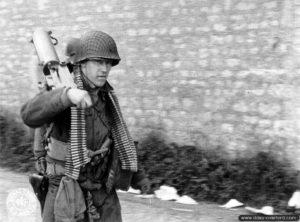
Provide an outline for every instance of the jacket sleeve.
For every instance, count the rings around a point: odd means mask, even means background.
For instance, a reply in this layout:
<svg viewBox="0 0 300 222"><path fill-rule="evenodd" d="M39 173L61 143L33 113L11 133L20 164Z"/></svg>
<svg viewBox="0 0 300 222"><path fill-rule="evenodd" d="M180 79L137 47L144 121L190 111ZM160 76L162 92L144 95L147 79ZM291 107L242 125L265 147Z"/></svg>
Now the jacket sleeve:
<svg viewBox="0 0 300 222"><path fill-rule="evenodd" d="M72 106L71 102L67 96L67 90L70 88L59 88L49 91L45 91L41 92L24 104L21 108L21 117L24 123L30 127L35 128L39 127L45 124L53 121L55 117L63 111Z"/></svg>
<svg viewBox="0 0 300 222"><path fill-rule="evenodd" d="M46 125L42 125L44 126L34 129L34 137L33 152L36 159L38 159L38 158L46 155L46 150L44 144L45 135L47 130L47 129Z"/></svg>

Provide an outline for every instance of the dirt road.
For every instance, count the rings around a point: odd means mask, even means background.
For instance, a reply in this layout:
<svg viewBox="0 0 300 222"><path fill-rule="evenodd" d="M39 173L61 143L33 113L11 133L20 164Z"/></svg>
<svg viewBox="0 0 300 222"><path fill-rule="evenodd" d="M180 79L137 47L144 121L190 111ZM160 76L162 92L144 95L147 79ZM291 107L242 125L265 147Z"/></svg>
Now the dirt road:
<svg viewBox="0 0 300 222"><path fill-rule="evenodd" d="M194 222L198 221L211 222L230 222L239 221L237 217L241 214L245 214L247 213L244 209L232 210L226 210L219 207L218 205L205 202L200 202L199 205L186 205L168 201L163 201L156 199L144 199L138 198L135 194L123 193L119 193L122 208L123 222L137 222L141 221L146 222ZM26 174L17 173L4 169L0 169L0 222L41 222L39 205L33 194L27 178L28 178Z"/></svg>

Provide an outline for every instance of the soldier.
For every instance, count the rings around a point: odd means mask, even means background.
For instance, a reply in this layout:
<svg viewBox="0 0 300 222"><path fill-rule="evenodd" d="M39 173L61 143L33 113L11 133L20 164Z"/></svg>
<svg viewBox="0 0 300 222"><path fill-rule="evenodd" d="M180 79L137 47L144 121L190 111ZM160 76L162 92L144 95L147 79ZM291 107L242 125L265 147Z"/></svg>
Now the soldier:
<svg viewBox="0 0 300 222"><path fill-rule="evenodd" d="M116 44L112 37L102 31L89 31L76 41L75 56L72 51L73 70L78 88L63 87L41 92L22 106L21 115L24 123L31 127L36 128L48 125L47 142L46 154L38 157L47 160L46 172L49 178L49 185L43 212L43 222L63 221L63 219L74 219L71 221L87 221L88 217L94 221L122 221L120 203L116 192L116 188L128 189L130 184L135 188L139 188L144 192L149 191L149 181L141 171L137 171L137 161L136 148L123 119L117 98L112 87L107 80L111 68L117 65L121 60L119 56ZM84 124L83 134L73 134L71 126L72 124L70 116L72 107L84 111ZM74 144L87 148L87 159L84 152L73 150ZM83 219L84 202L90 214L85 213ZM79 161L80 169L77 175L75 166ZM66 193L73 193L72 200ZM70 178L75 179L76 183L72 183ZM81 190L85 199L82 202ZM80 186L80 190L76 185L77 181Z"/></svg>
<svg viewBox="0 0 300 222"><path fill-rule="evenodd" d="M67 60L66 62L68 67L71 73L72 71L73 73L73 66L75 62L76 51L78 50L80 46L80 42L79 38L70 38L67 43L65 51L65 55L67 56Z"/></svg>

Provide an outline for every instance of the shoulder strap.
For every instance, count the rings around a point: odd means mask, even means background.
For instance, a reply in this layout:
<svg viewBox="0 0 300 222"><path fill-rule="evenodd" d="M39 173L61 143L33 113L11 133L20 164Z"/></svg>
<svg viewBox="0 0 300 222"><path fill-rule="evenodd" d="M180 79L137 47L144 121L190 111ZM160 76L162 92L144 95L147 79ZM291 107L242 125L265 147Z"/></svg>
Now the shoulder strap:
<svg viewBox="0 0 300 222"><path fill-rule="evenodd" d="M52 121L49 126L48 125L45 135L44 139L45 137L45 140L48 140L49 139L51 134L53 130L54 123Z"/></svg>

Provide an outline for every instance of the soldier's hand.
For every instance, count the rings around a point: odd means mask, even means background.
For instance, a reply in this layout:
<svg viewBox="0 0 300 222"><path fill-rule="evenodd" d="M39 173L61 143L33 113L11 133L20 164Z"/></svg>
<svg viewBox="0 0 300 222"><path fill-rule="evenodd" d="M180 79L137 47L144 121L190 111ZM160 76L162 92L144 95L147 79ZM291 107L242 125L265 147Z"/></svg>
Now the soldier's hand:
<svg viewBox="0 0 300 222"><path fill-rule="evenodd" d="M81 109L87 108L91 106L92 106L92 101L90 96L87 91L73 88L72 88L67 91L67 95L70 100L73 104L77 106L77 108L83 108Z"/></svg>

